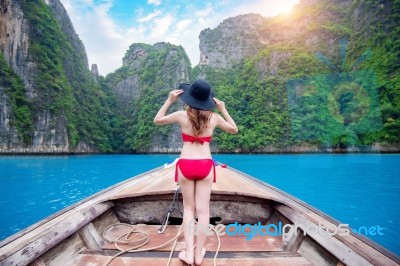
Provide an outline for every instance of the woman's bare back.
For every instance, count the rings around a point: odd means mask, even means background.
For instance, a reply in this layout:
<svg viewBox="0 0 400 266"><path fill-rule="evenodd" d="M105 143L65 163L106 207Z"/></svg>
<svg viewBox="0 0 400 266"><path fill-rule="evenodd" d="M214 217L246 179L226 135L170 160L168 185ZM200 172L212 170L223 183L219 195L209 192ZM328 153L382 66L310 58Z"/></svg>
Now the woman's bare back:
<svg viewBox="0 0 400 266"><path fill-rule="evenodd" d="M194 142L184 142L180 158L193 159L207 159L211 158L210 143L206 142L202 144L196 141ZM185 110L181 112L183 112L180 122L182 133L192 136L194 136L194 133L192 129L192 125ZM207 137L212 136L215 128L218 124L217 118L217 114L213 113L211 117L208 125L206 129L202 133L199 137Z"/></svg>

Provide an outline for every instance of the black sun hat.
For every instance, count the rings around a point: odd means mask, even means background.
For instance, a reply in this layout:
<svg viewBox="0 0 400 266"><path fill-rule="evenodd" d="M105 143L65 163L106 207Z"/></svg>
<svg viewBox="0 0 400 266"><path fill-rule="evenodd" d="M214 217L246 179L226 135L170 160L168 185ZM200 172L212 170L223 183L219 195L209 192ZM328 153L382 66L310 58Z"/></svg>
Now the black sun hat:
<svg viewBox="0 0 400 266"><path fill-rule="evenodd" d="M178 88L184 90L179 96L182 101L189 106L197 109L206 110L210 110L215 108L215 103L213 99L214 93L210 84L206 80L202 79L196 79L192 84L186 83L181 83Z"/></svg>

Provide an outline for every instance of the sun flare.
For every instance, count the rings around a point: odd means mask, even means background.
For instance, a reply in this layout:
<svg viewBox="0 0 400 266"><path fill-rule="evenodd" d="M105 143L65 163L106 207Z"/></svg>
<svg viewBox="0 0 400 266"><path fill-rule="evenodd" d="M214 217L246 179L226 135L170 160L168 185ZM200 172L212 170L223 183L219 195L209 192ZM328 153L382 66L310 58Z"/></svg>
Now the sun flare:
<svg viewBox="0 0 400 266"><path fill-rule="evenodd" d="M282 0L278 1L274 1L272 5L269 7L274 9L274 13L279 14L289 14L292 10L295 5L300 1L298 0Z"/></svg>

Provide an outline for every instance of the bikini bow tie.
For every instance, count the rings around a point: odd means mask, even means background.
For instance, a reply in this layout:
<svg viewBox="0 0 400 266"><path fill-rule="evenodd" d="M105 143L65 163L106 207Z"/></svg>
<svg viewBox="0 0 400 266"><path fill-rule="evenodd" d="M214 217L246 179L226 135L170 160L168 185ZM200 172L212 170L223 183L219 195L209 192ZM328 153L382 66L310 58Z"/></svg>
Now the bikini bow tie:
<svg viewBox="0 0 400 266"><path fill-rule="evenodd" d="M187 137L190 142L193 143L196 141L200 143L201 144L203 144L205 142L201 137L189 136Z"/></svg>

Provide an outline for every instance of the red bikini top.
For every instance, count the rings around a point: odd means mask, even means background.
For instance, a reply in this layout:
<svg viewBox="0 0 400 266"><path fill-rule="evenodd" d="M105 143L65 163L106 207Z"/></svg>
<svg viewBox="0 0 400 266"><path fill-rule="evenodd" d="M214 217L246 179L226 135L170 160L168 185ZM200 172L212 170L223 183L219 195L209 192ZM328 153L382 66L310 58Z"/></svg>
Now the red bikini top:
<svg viewBox="0 0 400 266"><path fill-rule="evenodd" d="M212 136L206 137L201 137L193 136L182 133L182 138L184 142L189 142L189 141L193 143L196 141L200 143L201 144L203 144L205 142L211 142L212 138Z"/></svg>

